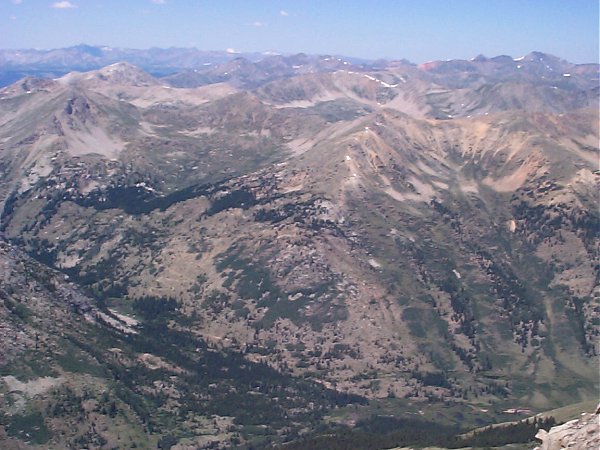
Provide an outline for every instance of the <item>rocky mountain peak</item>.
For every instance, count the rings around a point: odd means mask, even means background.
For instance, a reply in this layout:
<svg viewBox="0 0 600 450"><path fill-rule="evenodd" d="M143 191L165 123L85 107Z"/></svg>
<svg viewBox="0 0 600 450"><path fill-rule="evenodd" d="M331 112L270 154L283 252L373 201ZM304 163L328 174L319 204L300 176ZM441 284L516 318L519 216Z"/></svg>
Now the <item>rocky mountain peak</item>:
<svg viewBox="0 0 600 450"><path fill-rule="evenodd" d="M89 73L84 76L84 79L90 80L92 79L117 85L132 86L140 87L156 85L160 83L153 77L136 66L127 62L119 62L107 66L101 69Z"/></svg>

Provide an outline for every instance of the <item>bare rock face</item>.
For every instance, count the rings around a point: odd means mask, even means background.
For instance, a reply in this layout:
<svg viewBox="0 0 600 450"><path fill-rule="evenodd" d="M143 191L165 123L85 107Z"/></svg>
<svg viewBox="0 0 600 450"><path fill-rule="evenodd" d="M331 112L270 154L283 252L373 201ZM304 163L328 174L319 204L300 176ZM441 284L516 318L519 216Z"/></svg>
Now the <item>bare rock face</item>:
<svg viewBox="0 0 600 450"><path fill-rule="evenodd" d="M562 425L551 428L550 431L541 430L536 434L536 438L542 441L542 444L534 450L546 450L575 449L596 449L600 448L600 404L596 410L595 414L582 414L581 418L569 421Z"/></svg>

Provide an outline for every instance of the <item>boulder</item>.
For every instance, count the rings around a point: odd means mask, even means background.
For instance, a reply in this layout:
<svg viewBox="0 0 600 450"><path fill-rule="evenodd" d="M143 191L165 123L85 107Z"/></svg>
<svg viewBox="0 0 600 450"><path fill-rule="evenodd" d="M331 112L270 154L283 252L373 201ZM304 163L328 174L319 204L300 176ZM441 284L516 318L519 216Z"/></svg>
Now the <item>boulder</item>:
<svg viewBox="0 0 600 450"><path fill-rule="evenodd" d="M546 450L575 449L600 449L600 404L594 414L583 413L579 419L572 420L559 426L552 427L549 431L539 430L535 437L542 442L535 450Z"/></svg>

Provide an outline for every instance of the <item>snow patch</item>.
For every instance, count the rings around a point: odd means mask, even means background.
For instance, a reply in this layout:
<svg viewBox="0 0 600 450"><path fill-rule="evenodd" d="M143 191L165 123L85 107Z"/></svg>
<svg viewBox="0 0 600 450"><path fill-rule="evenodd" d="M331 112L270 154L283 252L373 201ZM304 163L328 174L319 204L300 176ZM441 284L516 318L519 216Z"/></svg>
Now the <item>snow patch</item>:
<svg viewBox="0 0 600 450"><path fill-rule="evenodd" d="M149 192L155 192L155 191L152 187L148 186L147 186L145 182L139 182L135 184L135 187L139 187L144 189Z"/></svg>
<svg viewBox="0 0 600 450"><path fill-rule="evenodd" d="M118 315L111 311L114 317L103 312L98 312L97 315L103 322L112 327L126 334L135 334L139 333L128 324L129 320L136 320L131 318L127 318L127 321L122 319L120 314ZM126 315L122 317L127 317Z"/></svg>
<svg viewBox="0 0 600 450"><path fill-rule="evenodd" d="M381 264L377 261L374 259L372 258L368 260L369 265L374 268L376 269L381 268Z"/></svg>
<svg viewBox="0 0 600 450"><path fill-rule="evenodd" d="M385 87L389 88L393 88L398 86L398 84L396 84L392 85L379 79L369 75L366 74L363 76L370 80L374 81L380 84Z"/></svg>
<svg viewBox="0 0 600 450"><path fill-rule="evenodd" d="M109 307L109 311L118 319L122 322L131 327L136 327L139 323L137 320L129 316L122 314L119 313L115 310Z"/></svg>

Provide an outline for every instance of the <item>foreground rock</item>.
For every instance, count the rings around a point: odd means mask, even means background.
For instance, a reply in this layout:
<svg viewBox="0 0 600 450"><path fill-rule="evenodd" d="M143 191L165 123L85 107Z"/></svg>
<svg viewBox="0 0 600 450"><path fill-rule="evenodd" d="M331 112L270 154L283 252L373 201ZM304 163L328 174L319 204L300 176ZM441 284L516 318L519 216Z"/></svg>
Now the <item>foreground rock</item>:
<svg viewBox="0 0 600 450"><path fill-rule="evenodd" d="M540 430L535 437L543 442L536 450L556 450L568 448L577 449L596 449L600 448L600 421L599 423L600 404L596 410L595 414L582 414L581 418L569 421L562 425L551 428L550 431Z"/></svg>

